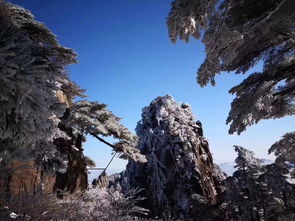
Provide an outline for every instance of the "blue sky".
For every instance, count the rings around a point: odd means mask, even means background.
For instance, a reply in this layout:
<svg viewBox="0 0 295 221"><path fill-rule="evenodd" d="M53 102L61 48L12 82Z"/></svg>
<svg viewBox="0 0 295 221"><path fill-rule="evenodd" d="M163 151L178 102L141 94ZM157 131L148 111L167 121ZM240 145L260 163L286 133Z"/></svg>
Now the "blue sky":
<svg viewBox="0 0 295 221"><path fill-rule="evenodd" d="M227 93L229 89L240 82L247 75L238 75L225 73L217 77L217 85L213 87L200 88L196 82L196 71L204 59L204 48L200 41L192 40L187 44L180 42L173 44L169 41L166 25L166 20L170 7L170 1L164 0L110 0L106 1L96 0L81 1L75 0L52 0L48 1L32 0L14 0L10 2L23 6L32 11L38 21L45 23L56 36L62 45L72 48L77 52L79 63L69 67L70 78L75 81L83 88L87 90L88 100L104 102L117 115L123 118L122 123L133 131L141 116L141 109L149 104L154 98L168 94L172 95L176 101L189 103L192 107L196 118L202 121L204 129L204 135L208 138L213 156L217 163L229 161L233 161L236 156L233 150L233 145L240 145L254 151L258 157L272 159L272 156L267 155L267 149L286 132L294 130L294 117L288 117L283 119L263 121L249 128L241 135L227 135L228 127L225 122L233 97ZM94 159L99 167L105 166L111 156L111 151L108 147L89 137L85 147L85 154ZM110 171L124 168L126 161L117 159L110 165ZM251 71L259 70L258 66Z"/></svg>

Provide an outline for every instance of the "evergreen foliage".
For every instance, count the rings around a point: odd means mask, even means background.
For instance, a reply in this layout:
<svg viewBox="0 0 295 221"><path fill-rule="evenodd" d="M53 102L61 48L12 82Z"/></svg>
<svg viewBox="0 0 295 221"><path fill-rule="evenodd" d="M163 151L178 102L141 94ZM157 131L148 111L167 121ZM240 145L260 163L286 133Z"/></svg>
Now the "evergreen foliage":
<svg viewBox="0 0 295 221"><path fill-rule="evenodd" d="M295 152L294 154L295 146L295 132L291 132L285 134L282 139L273 144L269 150L269 154L273 152L277 158L276 157L276 162L282 164L280 163L284 163L288 162L294 165L295 165Z"/></svg>
<svg viewBox="0 0 295 221"><path fill-rule="evenodd" d="M116 116L110 111L106 109L106 105L101 103L96 102L82 101L78 101L70 108L70 112L69 117L62 121L66 127L72 128L74 134L92 135L93 136L112 147L117 152L122 153L121 157L124 158L128 157L135 161L146 162L145 158L136 147L137 143L137 137L129 132L129 130L120 123L120 118ZM110 144L99 137L99 135L106 136L112 136L116 138L120 140L114 144Z"/></svg>
<svg viewBox="0 0 295 221"><path fill-rule="evenodd" d="M293 168L284 163L278 164L262 165L262 161L254 157L253 152L241 147L236 146L235 149L239 156L236 158L237 168L232 177L228 177L225 181L226 195L223 204L223 209L227 220L290 220L294 219L295 199L295 195L294 191L295 185L288 179L291 175Z"/></svg>
<svg viewBox="0 0 295 221"><path fill-rule="evenodd" d="M69 160L76 155L79 159L84 160L82 143L86 134L112 136L120 140L112 146L117 151L123 153L122 157L129 157L137 161L145 161L145 157L135 148L137 138L128 131L111 112L105 109L105 105L94 102L81 101L74 104L74 97L85 97L84 92L77 84L69 79L66 72L66 66L76 62L76 53L71 49L65 48L59 44L54 34L42 23L35 21L34 16L26 9L1 0L0 5L0 99L0 163L7 165L11 159L16 157L25 158L32 158L47 171L65 171ZM72 154L75 149L79 149L79 154Z"/></svg>
<svg viewBox="0 0 295 221"><path fill-rule="evenodd" d="M202 87L210 83L215 86L215 75L225 71L233 71L237 74L243 74L259 62L263 62L263 70L250 75L241 83L229 91L237 96L232 103L227 122L230 126L229 133L237 132L239 134L249 126L263 119L279 118L295 114L294 98L295 92L295 61L294 57L295 41L294 25L295 21L295 0L262 0L258 1L252 0L241 1L227 0L218 1L214 0L174 0L167 21L170 39L173 43L179 38L187 42L190 36L202 40L206 48L206 56L205 60L198 70L197 81Z"/></svg>
<svg viewBox="0 0 295 221"><path fill-rule="evenodd" d="M15 5L1 1L0 6L0 86L0 147L1 159L9 159L11 155L17 153L22 156L31 154L35 151L39 151L45 146L51 150L55 147L46 145L52 142L54 135L58 135L61 131L56 131L58 122L57 117L62 115L65 110L66 106L58 101L56 95L57 91L65 87L73 89L69 92L74 96L80 92L68 78L66 72L66 66L76 62L76 55L73 50L63 47L57 42L56 38L45 25L34 20L34 16L28 11Z"/></svg>

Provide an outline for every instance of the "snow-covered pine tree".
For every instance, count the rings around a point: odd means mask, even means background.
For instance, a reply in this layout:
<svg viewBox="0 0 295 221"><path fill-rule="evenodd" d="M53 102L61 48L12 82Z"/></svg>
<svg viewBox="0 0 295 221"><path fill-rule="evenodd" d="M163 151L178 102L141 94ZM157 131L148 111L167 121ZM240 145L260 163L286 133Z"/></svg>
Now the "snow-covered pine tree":
<svg viewBox="0 0 295 221"><path fill-rule="evenodd" d="M42 150L44 146L48 141L52 142L53 134L58 134L56 118L62 115L65 110L66 106L57 100L56 92L61 89L64 81L70 82L66 74L66 66L76 62L76 55L72 49L65 48L58 43L55 37L45 25L34 20L34 16L28 11L21 7L2 1L0 1L0 89L0 150L2 163L16 153L21 157L28 156L33 152ZM49 146L46 146L49 152L54 151L54 145ZM74 94L78 91L70 91Z"/></svg>
<svg viewBox="0 0 295 221"><path fill-rule="evenodd" d="M280 164L285 163L291 163L294 167L295 163L295 132L289 132L291 133L286 133L282 138L282 139L273 144L269 150L269 153L274 153L277 158L276 159L276 163ZM295 173L293 175L295 178Z"/></svg>
<svg viewBox="0 0 295 221"><path fill-rule="evenodd" d="M295 186L290 178L290 172L292 172L292 166L282 163L279 164L275 163L267 165L262 165L262 161L254 157L254 153L244 148L235 145L235 150L238 154L238 157L236 158L237 168L232 177L228 177L225 181L226 194L222 209L225 211L225 217L230 220L288 220L294 219L295 197Z"/></svg>
<svg viewBox="0 0 295 221"><path fill-rule="evenodd" d="M58 118L55 114L50 118L53 122L54 126L50 136L45 139L37 141L38 148L33 149L29 152L32 157L35 161L37 165L42 166L42 169L47 172L54 173L57 171L60 172L65 172L68 165L68 153L65 151L66 147L60 146L58 142L61 140L65 140L69 142L72 138L67 133L61 126L61 121L62 117ZM58 83L59 88L56 92L56 95L59 101L60 102L66 104L67 108L74 104L74 98L79 97L85 97L84 90L80 88L77 84L66 77L61 79ZM25 150L22 152L25 153L29 151ZM66 112L66 109L65 111L62 116L64 116Z"/></svg>
<svg viewBox="0 0 295 221"><path fill-rule="evenodd" d="M265 174L259 179L263 179L272 195L272 199L268 201L268 204L266 214L269 217L276 220L291 220L295 219L295 183L294 185L295 171L294 167L295 165L295 157L294 153L295 143L295 132L291 132L285 134L282 139L273 144L269 150L269 153L274 153L277 158L273 164L265 166Z"/></svg>
<svg viewBox="0 0 295 221"><path fill-rule="evenodd" d="M146 159L135 146L137 145L137 137L128 131L129 130L120 123L120 118L115 116L112 112L106 109L106 105L101 103L86 101L85 100L73 103L64 114L59 125L60 130L67 134L67 138L61 137L55 139L54 143L62 153L66 153L68 164L66 171L57 173L56 182L54 189L57 190L67 191L72 193L80 189L86 189L88 185L87 178L87 159L83 153L83 143L86 139L86 135L92 135L101 142L107 145L120 154L122 158L128 158L136 162L146 162ZM116 144L112 144L103 139L102 137L111 136L119 140Z"/></svg>
<svg viewBox="0 0 295 221"><path fill-rule="evenodd" d="M225 180L226 191L226 195L227 213L227 218L236 218L240 220L260 220L261 217L263 217L260 213L260 202L261 198L257 181L262 172L262 161L254 157L254 153L244 148L239 146L235 146L235 151L239 154L235 161L237 165L236 164L237 171L234 172L233 177L230 177Z"/></svg>
<svg viewBox="0 0 295 221"><path fill-rule="evenodd" d="M45 25L34 20L34 16L27 10L21 7L1 1L0 8L0 60L0 115L0 153L1 169L6 168L13 157L33 158L38 166L42 165L44 170L54 172L67 172L67 166L78 175L73 178L74 182L68 182L72 189L81 174L86 174L86 181L83 185L87 185L86 162L84 158L82 144L85 135L91 131L94 135L114 136L120 139L114 146L117 152L124 152L124 156L129 156L138 161L146 160L134 147L137 138L119 123L119 119L106 110L103 105L91 103L90 113L84 115L78 112L83 108L79 109L81 102L74 104L73 100L77 96L84 97L84 91L76 84L69 79L66 73L66 66L76 62L76 55L73 50L62 47L57 41L55 37ZM76 116L87 117L80 121L64 126L65 118L58 119L68 114L64 112L71 109L71 114L66 120L73 120ZM101 127L91 122L100 122L105 131L98 131ZM79 158L82 166L72 167ZM78 127L78 122L82 131L76 132ZM85 125L90 127L84 130Z"/></svg>
<svg viewBox="0 0 295 221"><path fill-rule="evenodd" d="M120 118L116 116L110 111L106 109L106 105L101 103L96 102L84 101L79 101L70 107L68 117L64 118L62 122L65 126L72 129L72 133L76 134L87 135L91 135L100 141L113 148L116 152L120 153L122 158L127 158L131 159L136 162L146 162L145 156L141 154L139 150L136 148L137 144L137 136L133 135L127 128L120 123ZM117 143L111 144L106 141L100 136L106 137L107 136L111 136L119 140Z"/></svg>
<svg viewBox="0 0 295 221"><path fill-rule="evenodd" d="M294 168L291 167L287 164L280 163L278 166L277 162L269 165L265 165L263 169L263 173L257 180L257 185L259 189L260 193L260 202L261 208L263 212L263 216L265 220L293 220L295 217L295 185L290 176L291 173Z"/></svg>
<svg viewBox="0 0 295 221"><path fill-rule="evenodd" d="M295 16L295 0L248 0L244 1L224 0L220 1L212 0L174 0L167 21L171 42L176 42L178 37L187 42L190 36L202 40L206 48L206 57L204 63L199 67L197 80L202 87L209 83L215 85L215 75L225 71L234 71L238 74L244 73L259 62L263 62L263 71L251 74L240 84L229 91L237 96L232 103L227 122L230 126L229 133L237 132L239 134L249 126L261 120L277 118L295 114L294 98L295 94L295 52L295 34L294 30Z"/></svg>

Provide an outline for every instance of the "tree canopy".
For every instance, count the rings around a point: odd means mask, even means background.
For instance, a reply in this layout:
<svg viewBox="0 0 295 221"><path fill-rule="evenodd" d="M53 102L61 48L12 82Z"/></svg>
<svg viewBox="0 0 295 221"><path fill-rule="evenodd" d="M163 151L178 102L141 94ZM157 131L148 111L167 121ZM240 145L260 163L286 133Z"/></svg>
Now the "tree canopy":
<svg viewBox="0 0 295 221"><path fill-rule="evenodd" d="M259 1L251 0L242 1L226 0L219 1L213 0L174 0L167 21L171 42L176 42L178 38L188 43L190 37L203 40L206 50L206 58L197 71L197 81L202 87L210 83L215 86L215 76L220 73L233 71L237 74L244 74L260 61L263 65L262 71L251 74L242 82L229 91L237 96L232 103L230 112L226 122L230 125L229 133L241 133L249 126L255 124L261 120L279 118L295 114L295 53L295 33L294 29L295 19L295 0L263 0Z"/></svg>
<svg viewBox="0 0 295 221"><path fill-rule="evenodd" d="M63 47L57 42L56 38L45 25L34 20L34 16L28 11L20 7L7 3L1 1L0 6L0 74L0 140L1 152L5 155L19 149L33 149L38 146L37 143L45 138L52 138L57 123L54 116L61 116L65 110L66 106L57 100L56 92L66 85L71 89L72 96L80 94L80 90L70 81L66 73L66 66L76 62L76 55L73 50Z"/></svg>
<svg viewBox="0 0 295 221"><path fill-rule="evenodd" d="M116 116L110 111L107 109L105 104L97 102L83 101L77 101L70 109L70 113L68 117L61 122L67 127L72 128L73 133L77 134L88 135L92 135L100 141L110 146L117 152L121 153L121 158L129 158L135 161L146 162L146 159L140 152L136 147L137 145L137 136L133 135L130 131L119 122L120 118ZM114 144L110 144L100 137L100 135L105 137L106 136L111 136L120 140Z"/></svg>
<svg viewBox="0 0 295 221"><path fill-rule="evenodd" d="M84 92L79 86L68 77L66 67L77 62L75 52L71 49L61 46L58 42L55 35L43 24L36 21L30 11L18 6L0 0L0 108L0 162L4 159L8 159L16 155L24 157L33 156L38 161L50 160L64 162L64 157L54 143L58 139L68 141L72 139L67 136L69 131L79 137L89 134L96 136L100 135L117 137L120 141L110 146L122 153L122 157L129 157L137 161L145 161L145 157L134 147L137 143L137 137L133 135L119 122L120 118L116 117L112 112L106 109L106 105L95 102L82 101L74 103L74 97L85 97ZM69 113L66 119L64 117L67 109ZM65 124L66 128L61 129L61 124ZM82 138L80 143L84 142Z"/></svg>

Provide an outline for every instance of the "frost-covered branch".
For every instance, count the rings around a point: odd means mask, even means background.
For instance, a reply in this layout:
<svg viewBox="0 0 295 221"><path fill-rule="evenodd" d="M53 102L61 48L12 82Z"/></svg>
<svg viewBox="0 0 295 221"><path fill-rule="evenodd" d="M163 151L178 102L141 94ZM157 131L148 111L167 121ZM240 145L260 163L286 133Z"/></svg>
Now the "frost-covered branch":
<svg viewBox="0 0 295 221"><path fill-rule="evenodd" d="M295 0L283 0L275 1L263 0L258 2L254 0L241 1L225 0L220 1L190 0L174 0L169 15L167 24L171 41L175 42L178 38L187 42L190 36L198 39L201 38L206 47L206 58L198 70L197 82L203 87L209 83L215 85L215 76L220 73L233 71L238 74L246 72L260 61L263 65L263 71L259 73L254 73L239 85L229 91L236 95L227 121L230 125L230 133L236 132L240 134L246 127L256 123L263 119L278 118L289 115L294 115L294 89L295 81L294 68L295 44L294 40L295 6Z"/></svg>
<svg viewBox="0 0 295 221"><path fill-rule="evenodd" d="M269 150L269 153L274 153L276 157L277 157L276 162L281 163L289 162L290 163L295 164L295 132L289 132L291 133L286 133L282 138L282 139L278 141L271 146Z"/></svg>
<svg viewBox="0 0 295 221"><path fill-rule="evenodd" d="M247 128L245 127L255 124L261 120L266 119L282 118L282 117L295 114L295 91L289 89L295 87L294 71L295 73L295 61L293 58L292 60L279 63L279 64L270 65L261 73L254 73L247 78L240 84L231 89L229 93L236 94L236 97L231 105L231 110L227 119L227 123L231 123L229 133L237 132L239 134Z"/></svg>
<svg viewBox="0 0 295 221"><path fill-rule="evenodd" d="M93 136L100 141L111 147L116 151L122 153L122 157L126 157L130 158L135 161L146 162L145 157L141 154L139 150L135 148L137 144L137 137L129 132L129 130L120 123L120 118L116 117L112 112L106 109L106 105L96 102L83 101L79 101L74 104L70 109L70 113L68 118L64 120L65 126L72 128L74 133L85 134L89 134ZM115 138L119 139L119 143L111 144L103 139L98 135L105 136L111 136Z"/></svg>
<svg viewBox="0 0 295 221"><path fill-rule="evenodd" d="M267 165L263 165L261 160L255 158L253 152L239 146L235 146L235 151L239 154L236 159L237 169L232 176L228 177L225 181L225 199L223 203L223 210L226 215L225 220L292 220L294 217L294 203L295 195L293 190L295 187L292 181L290 183L290 175L293 169L289 165L281 163L280 165L275 163Z"/></svg>
<svg viewBox="0 0 295 221"><path fill-rule="evenodd" d="M66 66L76 62L76 55L74 51L64 47L59 44L55 36L45 25L34 20L34 16L28 11L18 6L1 1L0 6L0 87L0 156L7 159L16 152L23 157L27 157L34 152L41 152L46 142L46 152L51 150L55 151L52 142L56 135L62 132L58 131L56 118L62 115L67 105L61 103L57 98L56 93L60 90L64 90L71 97L75 96L78 92L78 87L74 87L74 83L69 80L66 71ZM67 84L73 85L63 89Z"/></svg>

